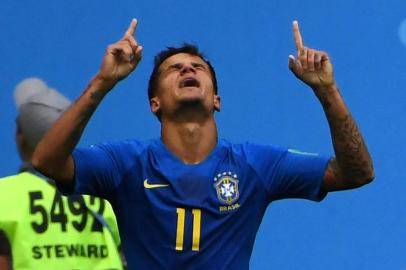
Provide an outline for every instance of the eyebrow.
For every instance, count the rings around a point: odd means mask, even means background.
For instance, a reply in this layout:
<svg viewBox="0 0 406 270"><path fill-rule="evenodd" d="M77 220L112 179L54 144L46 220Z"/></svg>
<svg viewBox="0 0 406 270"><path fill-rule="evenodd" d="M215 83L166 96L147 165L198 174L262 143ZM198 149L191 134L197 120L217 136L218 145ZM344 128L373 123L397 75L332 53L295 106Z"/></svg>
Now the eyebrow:
<svg viewBox="0 0 406 270"><path fill-rule="evenodd" d="M174 68L178 68L184 65L182 64L184 63L175 63L171 65L169 65L167 69ZM197 66L206 68L206 66L202 63L195 62L191 62L191 64L194 68L195 67Z"/></svg>

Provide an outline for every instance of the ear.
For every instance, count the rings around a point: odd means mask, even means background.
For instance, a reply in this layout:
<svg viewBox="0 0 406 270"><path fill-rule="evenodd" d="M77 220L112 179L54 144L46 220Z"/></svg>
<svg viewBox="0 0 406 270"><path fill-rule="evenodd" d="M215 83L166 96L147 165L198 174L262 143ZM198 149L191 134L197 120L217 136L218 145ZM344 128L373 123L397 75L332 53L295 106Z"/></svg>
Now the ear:
<svg viewBox="0 0 406 270"><path fill-rule="evenodd" d="M220 112L221 104L221 99L219 95L214 95L214 110L218 112Z"/></svg>
<svg viewBox="0 0 406 270"><path fill-rule="evenodd" d="M150 101L150 106L151 112L155 114L156 116L157 114L160 110L160 103L159 98L155 96L156 97L151 98Z"/></svg>

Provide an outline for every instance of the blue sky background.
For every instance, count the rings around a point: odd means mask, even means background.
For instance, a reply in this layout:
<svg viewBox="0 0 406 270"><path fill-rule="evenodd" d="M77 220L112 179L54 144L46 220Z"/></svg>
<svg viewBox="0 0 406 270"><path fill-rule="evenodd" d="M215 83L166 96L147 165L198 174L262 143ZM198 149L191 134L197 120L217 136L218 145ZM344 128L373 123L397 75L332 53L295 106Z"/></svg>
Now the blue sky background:
<svg viewBox="0 0 406 270"><path fill-rule="evenodd" d="M249 141L282 145L329 155L333 153L328 127L320 105L310 90L293 76L287 67L288 55L295 52L291 29L291 20L299 20L305 45L329 52L334 65L336 78L343 95L363 133L375 163L376 179L372 184L357 190L332 193L320 204L299 200L287 200L274 203L269 207L258 234L251 262L251 269L332 269L406 269L406 198L404 143L406 136L405 119L406 51L406 10L406 2L402 0L314 1L285 0L183 1L179 0L71 1L5 0L0 5L0 47L1 51L0 80L0 175L6 176L16 172L20 163L14 141L16 111L12 94L19 81L30 76L40 77L71 99L75 99L86 86L89 80L97 71L107 45L119 39L125 31L132 17L138 18L137 40L144 46L143 59L136 71L110 93L99 108L86 129L81 145L124 138L146 139L159 136L159 124L149 112L146 89L154 55L165 46L178 45L185 41L198 44L216 68L222 100L222 111L216 115L221 136L234 142Z"/></svg>

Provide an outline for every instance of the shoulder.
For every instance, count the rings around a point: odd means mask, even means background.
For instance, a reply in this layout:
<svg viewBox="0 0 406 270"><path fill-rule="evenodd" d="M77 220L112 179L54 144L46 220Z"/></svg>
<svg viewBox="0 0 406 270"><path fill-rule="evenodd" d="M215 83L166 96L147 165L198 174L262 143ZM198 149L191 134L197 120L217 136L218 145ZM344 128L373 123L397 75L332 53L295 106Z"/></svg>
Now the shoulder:
<svg viewBox="0 0 406 270"><path fill-rule="evenodd" d="M11 181L15 180L19 178L21 178L22 173L20 173L18 174L12 175L0 178L0 185L3 185L11 183Z"/></svg>
<svg viewBox="0 0 406 270"><path fill-rule="evenodd" d="M108 142L91 145L87 147L80 147L76 148L72 155L75 163L75 168L77 175L83 180L104 175L108 172L116 173L122 176L126 174L128 170L148 159L148 154L156 143L155 140L144 141L134 140L121 140L119 141Z"/></svg>
<svg viewBox="0 0 406 270"><path fill-rule="evenodd" d="M264 144L249 142L248 141L239 143L232 143L226 140L222 139L220 142L222 146L226 148L234 154L247 158L264 157L268 157L272 156L275 157L279 157L285 153L288 152L288 148L270 144Z"/></svg>
<svg viewBox="0 0 406 270"><path fill-rule="evenodd" d="M153 145L155 140L141 141L133 139L126 139L128 140L123 140L106 142L97 144L90 145L89 147L92 148L96 147L101 148L107 150L125 153L129 152L130 153L138 153L143 151Z"/></svg>
<svg viewBox="0 0 406 270"><path fill-rule="evenodd" d="M155 139L147 140L143 141L134 139L126 139L128 140L123 140L105 143L101 145L105 146L103 147L108 147L115 150L120 152L127 153L139 154L154 147L159 147L159 142L158 144L159 139Z"/></svg>
<svg viewBox="0 0 406 270"><path fill-rule="evenodd" d="M41 181L43 180L38 176L32 173L28 172L22 172L15 175L8 176L6 177L0 178L0 191L4 191L8 188L6 187L15 188L19 186L22 188L26 188L26 189L34 185L42 183L46 183L45 181Z"/></svg>
<svg viewBox="0 0 406 270"><path fill-rule="evenodd" d="M0 222L3 226L5 221L11 218L15 218L15 220L20 220L27 217L26 210L35 199L47 199L53 196L56 188L50 184L44 179L30 172L24 172L12 176L0 179L0 218L1 216ZM9 208L11 204L13 207Z"/></svg>
<svg viewBox="0 0 406 270"><path fill-rule="evenodd" d="M154 140L145 141L141 141L133 139L123 140L107 142L94 144L87 146L82 146L75 149L75 157L82 156L83 154L85 158L88 154L94 157L106 155L114 159L122 159L128 157L134 158L132 157L139 155L144 152L150 148L155 144Z"/></svg>

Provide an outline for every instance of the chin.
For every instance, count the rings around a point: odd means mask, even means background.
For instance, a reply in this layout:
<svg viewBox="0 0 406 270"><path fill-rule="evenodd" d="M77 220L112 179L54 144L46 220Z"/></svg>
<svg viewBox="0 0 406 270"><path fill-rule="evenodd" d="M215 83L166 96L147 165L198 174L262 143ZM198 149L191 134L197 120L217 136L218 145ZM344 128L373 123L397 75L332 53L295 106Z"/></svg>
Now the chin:
<svg viewBox="0 0 406 270"><path fill-rule="evenodd" d="M177 94L178 98L181 100L203 100L204 98L203 92L202 90L197 88L192 87L190 88L184 88L179 90Z"/></svg>
<svg viewBox="0 0 406 270"><path fill-rule="evenodd" d="M204 103L204 101L203 97L194 95L195 96L189 95L191 96L183 96L179 98L179 103L186 104L197 104Z"/></svg>

